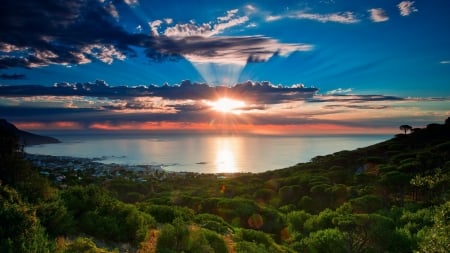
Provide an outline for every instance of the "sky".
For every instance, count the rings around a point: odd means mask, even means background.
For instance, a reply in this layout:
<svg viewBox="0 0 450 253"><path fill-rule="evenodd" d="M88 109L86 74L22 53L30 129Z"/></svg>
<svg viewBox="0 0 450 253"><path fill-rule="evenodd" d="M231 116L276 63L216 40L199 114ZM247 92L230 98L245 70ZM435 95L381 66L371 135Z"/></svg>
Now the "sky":
<svg viewBox="0 0 450 253"><path fill-rule="evenodd" d="M450 114L450 29L449 1L336 0L284 1L205 1L83 0L65 1L5 0L0 11L0 116L27 130L114 131L221 132L271 134L300 134L397 133L399 125L408 124L414 127L422 127L430 123L442 123Z"/></svg>

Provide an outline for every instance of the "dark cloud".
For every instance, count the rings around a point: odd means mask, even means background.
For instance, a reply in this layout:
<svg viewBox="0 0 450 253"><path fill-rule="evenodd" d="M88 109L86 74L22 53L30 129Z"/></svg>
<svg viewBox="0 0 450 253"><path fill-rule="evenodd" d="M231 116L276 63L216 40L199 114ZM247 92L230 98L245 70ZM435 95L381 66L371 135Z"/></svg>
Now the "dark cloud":
<svg viewBox="0 0 450 253"><path fill-rule="evenodd" d="M381 110L385 109L390 108L390 106L384 105L348 105L335 104L331 105L326 105L325 108L330 109L341 108L343 107L353 109L366 109Z"/></svg>
<svg viewBox="0 0 450 253"><path fill-rule="evenodd" d="M221 86L213 86L203 83L192 83L189 81L183 81L180 85L148 86L129 87L125 86L110 86L103 81L97 80L96 82L90 83L57 83L53 87L33 85L7 86L1 86L0 89L2 96L16 97L44 95L53 96L85 96L96 97L119 98L152 97L160 97L166 99L190 99L197 100L201 99L214 100L218 98L226 96L232 98L245 99L248 103L266 104L270 104L308 99L312 99L318 89L314 88L306 88L302 86L285 87L283 86L275 86L267 82L254 82L250 81L237 84L231 87Z"/></svg>
<svg viewBox="0 0 450 253"><path fill-rule="evenodd" d="M129 36L124 30L117 26L114 19L98 0L44 1L35 0L21 1L7 0L2 2L2 7L0 11L0 53L0 68L17 67L35 67L53 64L76 64L89 62L95 56L90 51L95 45L100 49L107 46L113 46L122 51L131 51L126 42Z"/></svg>
<svg viewBox="0 0 450 253"><path fill-rule="evenodd" d="M334 95L315 96L314 99L309 100L309 102L323 103L324 102L342 102L355 103L366 102L387 101L402 101L406 99L404 98L394 96L376 95L352 95L336 94Z"/></svg>
<svg viewBox="0 0 450 253"><path fill-rule="evenodd" d="M116 6L125 5L122 1L79 0L61 1L55 0L51 1L29 0L25 1L7 0L2 2L2 6L0 10L0 69L15 67L33 68L53 64L60 64L65 65L90 63L94 58L109 64L116 59L122 60L129 56L134 56L138 53L131 49L132 46L144 48L147 57L155 61L176 60L184 57L194 62L213 62L243 64L247 61L254 62L266 61L274 55L286 55L295 51L308 51L312 49L312 45L298 44L283 44L273 39L260 36L222 37L205 37L197 36L179 37L157 36L128 33L119 24Z"/></svg>
<svg viewBox="0 0 450 253"><path fill-rule="evenodd" d="M0 77L1 79L10 80L21 80L26 78L27 77L23 74L1 74Z"/></svg>

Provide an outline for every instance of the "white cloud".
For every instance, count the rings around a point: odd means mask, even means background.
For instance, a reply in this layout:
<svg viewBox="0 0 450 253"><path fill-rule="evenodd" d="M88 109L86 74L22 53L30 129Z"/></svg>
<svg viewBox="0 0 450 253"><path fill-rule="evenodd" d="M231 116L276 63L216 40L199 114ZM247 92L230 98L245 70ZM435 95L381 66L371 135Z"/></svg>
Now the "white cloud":
<svg viewBox="0 0 450 253"><path fill-rule="evenodd" d="M252 6L254 5L249 4L245 6L245 9L249 12L255 12L256 11L256 7Z"/></svg>
<svg viewBox="0 0 450 253"><path fill-rule="evenodd" d="M347 24L358 23L360 20L356 18L353 12L346 12L340 13L320 14L314 13L298 12L294 14L289 16L290 18L301 19L305 19L317 21L325 23L328 22L334 22L343 24Z"/></svg>
<svg viewBox="0 0 450 253"><path fill-rule="evenodd" d="M134 6L138 5L139 4L138 0L124 0L124 1L127 5Z"/></svg>
<svg viewBox="0 0 450 253"><path fill-rule="evenodd" d="M110 2L109 4L105 6L105 8L111 15L112 16L117 19L119 19L119 14L117 10L117 9L113 3L114 2Z"/></svg>
<svg viewBox="0 0 450 253"><path fill-rule="evenodd" d="M227 29L246 23L249 19L249 16L235 17L238 11L237 9L227 11L227 16L218 17L216 22L209 22L201 24L196 24L193 20L189 23L177 24L171 27L167 27L164 32L164 36L175 37L184 37L195 36L210 37L221 33ZM161 20L160 22L156 23L158 28L162 24ZM169 23L166 20L166 24L172 24L171 18ZM157 20L150 23L158 22L160 20Z"/></svg>
<svg viewBox="0 0 450 253"><path fill-rule="evenodd" d="M180 23L170 26L168 22L164 23L161 19L149 23L153 34L158 35L158 29L165 26L164 36L160 36L155 50L168 55L179 55L194 63L203 64L201 63L232 64L242 66L249 62L262 62L266 61L275 55L282 56L287 56L293 52L298 51L309 51L313 49L313 45L303 44L295 44L281 43L274 39L260 36L243 36L239 37L229 36L217 36L230 28L247 24L245 27L256 27L255 23L248 23L250 17L246 16L238 16L238 9L228 10L225 16L217 18L213 21L198 24L193 21L186 23ZM251 9L249 6L245 8Z"/></svg>
<svg viewBox="0 0 450 253"><path fill-rule="evenodd" d="M83 50L85 54L91 55L103 62L108 64L112 64L115 58L116 59L121 60L125 60L126 56L112 45L108 45L94 44L95 45L90 45L84 48L84 50Z"/></svg>
<svg viewBox="0 0 450 253"><path fill-rule="evenodd" d="M164 20L166 24L172 24L173 23L173 19L171 18L165 18Z"/></svg>
<svg viewBox="0 0 450 253"><path fill-rule="evenodd" d="M223 21L227 21L234 17L235 15L238 11L238 9L235 9L227 11L227 15L225 16L219 17L216 19L222 22Z"/></svg>
<svg viewBox="0 0 450 253"><path fill-rule="evenodd" d="M241 17L229 20L225 23L219 23L214 25L214 29L211 32L211 36L214 35L218 34L229 28L240 25L241 24L245 23L250 19L246 16L242 16L244 17Z"/></svg>
<svg viewBox="0 0 450 253"><path fill-rule="evenodd" d="M444 61L440 61L440 64L450 64L450 60L442 60Z"/></svg>
<svg viewBox="0 0 450 253"><path fill-rule="evenodd" d="M386 13L382 8L372 8L374 9L369 9L368 11L371 15L371 17L370 17L373 22L384 22L388 20L389 20L389 18Z"/></svg>
<svg viewBox="0 0 450 253"><path fill-rule="evenodd" d="M212 28L210 24L209 23L205 23L200 25L198 25L194 23L187 23L185 24L178 24L172 27L168 27L164 32L164 35L170 37L184 37L197 36L210 37Z"/></svg>
<svg viewBox="0 0 450 253"><path fill-rule="evenodd" d="M155 20L151 22L149 22L149 25L153 36L158 36L159 34L158 29L163 22L164 21L159 20Z"/></svg>
<svg viewBox="0 0 450 253"><path fill-rule="evenodd" d="M212 37L208 38L194 37L180 39L175 41L175 43L180 43L178 47L183 49L180 53L189 60L196 63L208 63L229 64L244 65L248 62L263 62L269 60L273 55L286 56L296 51L309 51L313 49L313 45L303 44L293 44L281 43L274 39L258 36L246 37Z"/></svg>
<svg viewBox="0 0 450 253"><path fill-rule="evenodd" d="M274 15L276 16L272 15L270 15L266 17L265 20L269 22L274 21L276 21L284 17L280 15Z"/></svg>
<svg viewBox="0 0 450 253"><path fill-rule="evenodd" d="M28 49L27 47L19 47L15 45L10 44L8 43L0 42L0 51L3 52L8 53L16 51L22 51Z"/></svg>
<svg viewBox="0 0 450 253"><path fill-rule="evenodd" d="M346 94L352 92L352 88L342 89L343 88L339 88L337 89L328 91L326 94Z"/></svg>
<svg viewBox="0 0 450 253"><path fill-rule="evenodd" d="M413 6L414 2L415 1L402 1L397 5L400 11L400 15L403 16L409 16L412 12L416 12L419 10Z"/></svg>

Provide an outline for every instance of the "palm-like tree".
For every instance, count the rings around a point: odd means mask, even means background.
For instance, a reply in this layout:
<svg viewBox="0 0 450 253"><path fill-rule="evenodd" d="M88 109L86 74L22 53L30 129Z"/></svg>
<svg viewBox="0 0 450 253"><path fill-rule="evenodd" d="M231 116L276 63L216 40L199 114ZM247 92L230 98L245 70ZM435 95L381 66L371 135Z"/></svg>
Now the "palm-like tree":
<svg viewBox="0 0 450 253"><path fill-rule="evenodd" d="M405 132L405 136L407 133L407 132L412 130L412 126L408 125L402 125L398 128L401 128L399 129Z"/></svg>

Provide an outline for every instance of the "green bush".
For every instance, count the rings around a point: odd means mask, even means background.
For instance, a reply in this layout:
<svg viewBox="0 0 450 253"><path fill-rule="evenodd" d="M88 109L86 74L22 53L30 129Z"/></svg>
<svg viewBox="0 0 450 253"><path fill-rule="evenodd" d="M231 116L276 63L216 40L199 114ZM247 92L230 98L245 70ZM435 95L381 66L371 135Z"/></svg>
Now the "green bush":
<svg viewBox="0 0 450 253"><path fill-rule="evenodd" d="M345 253L347 252L345 239L343 234L337 229L331 228L333 229L326 229L317 231L309 234L309 236L305 238L298 244L296 244L294 249L300 252L323 253L327 253L331 252L338 253Z"/></svg>

